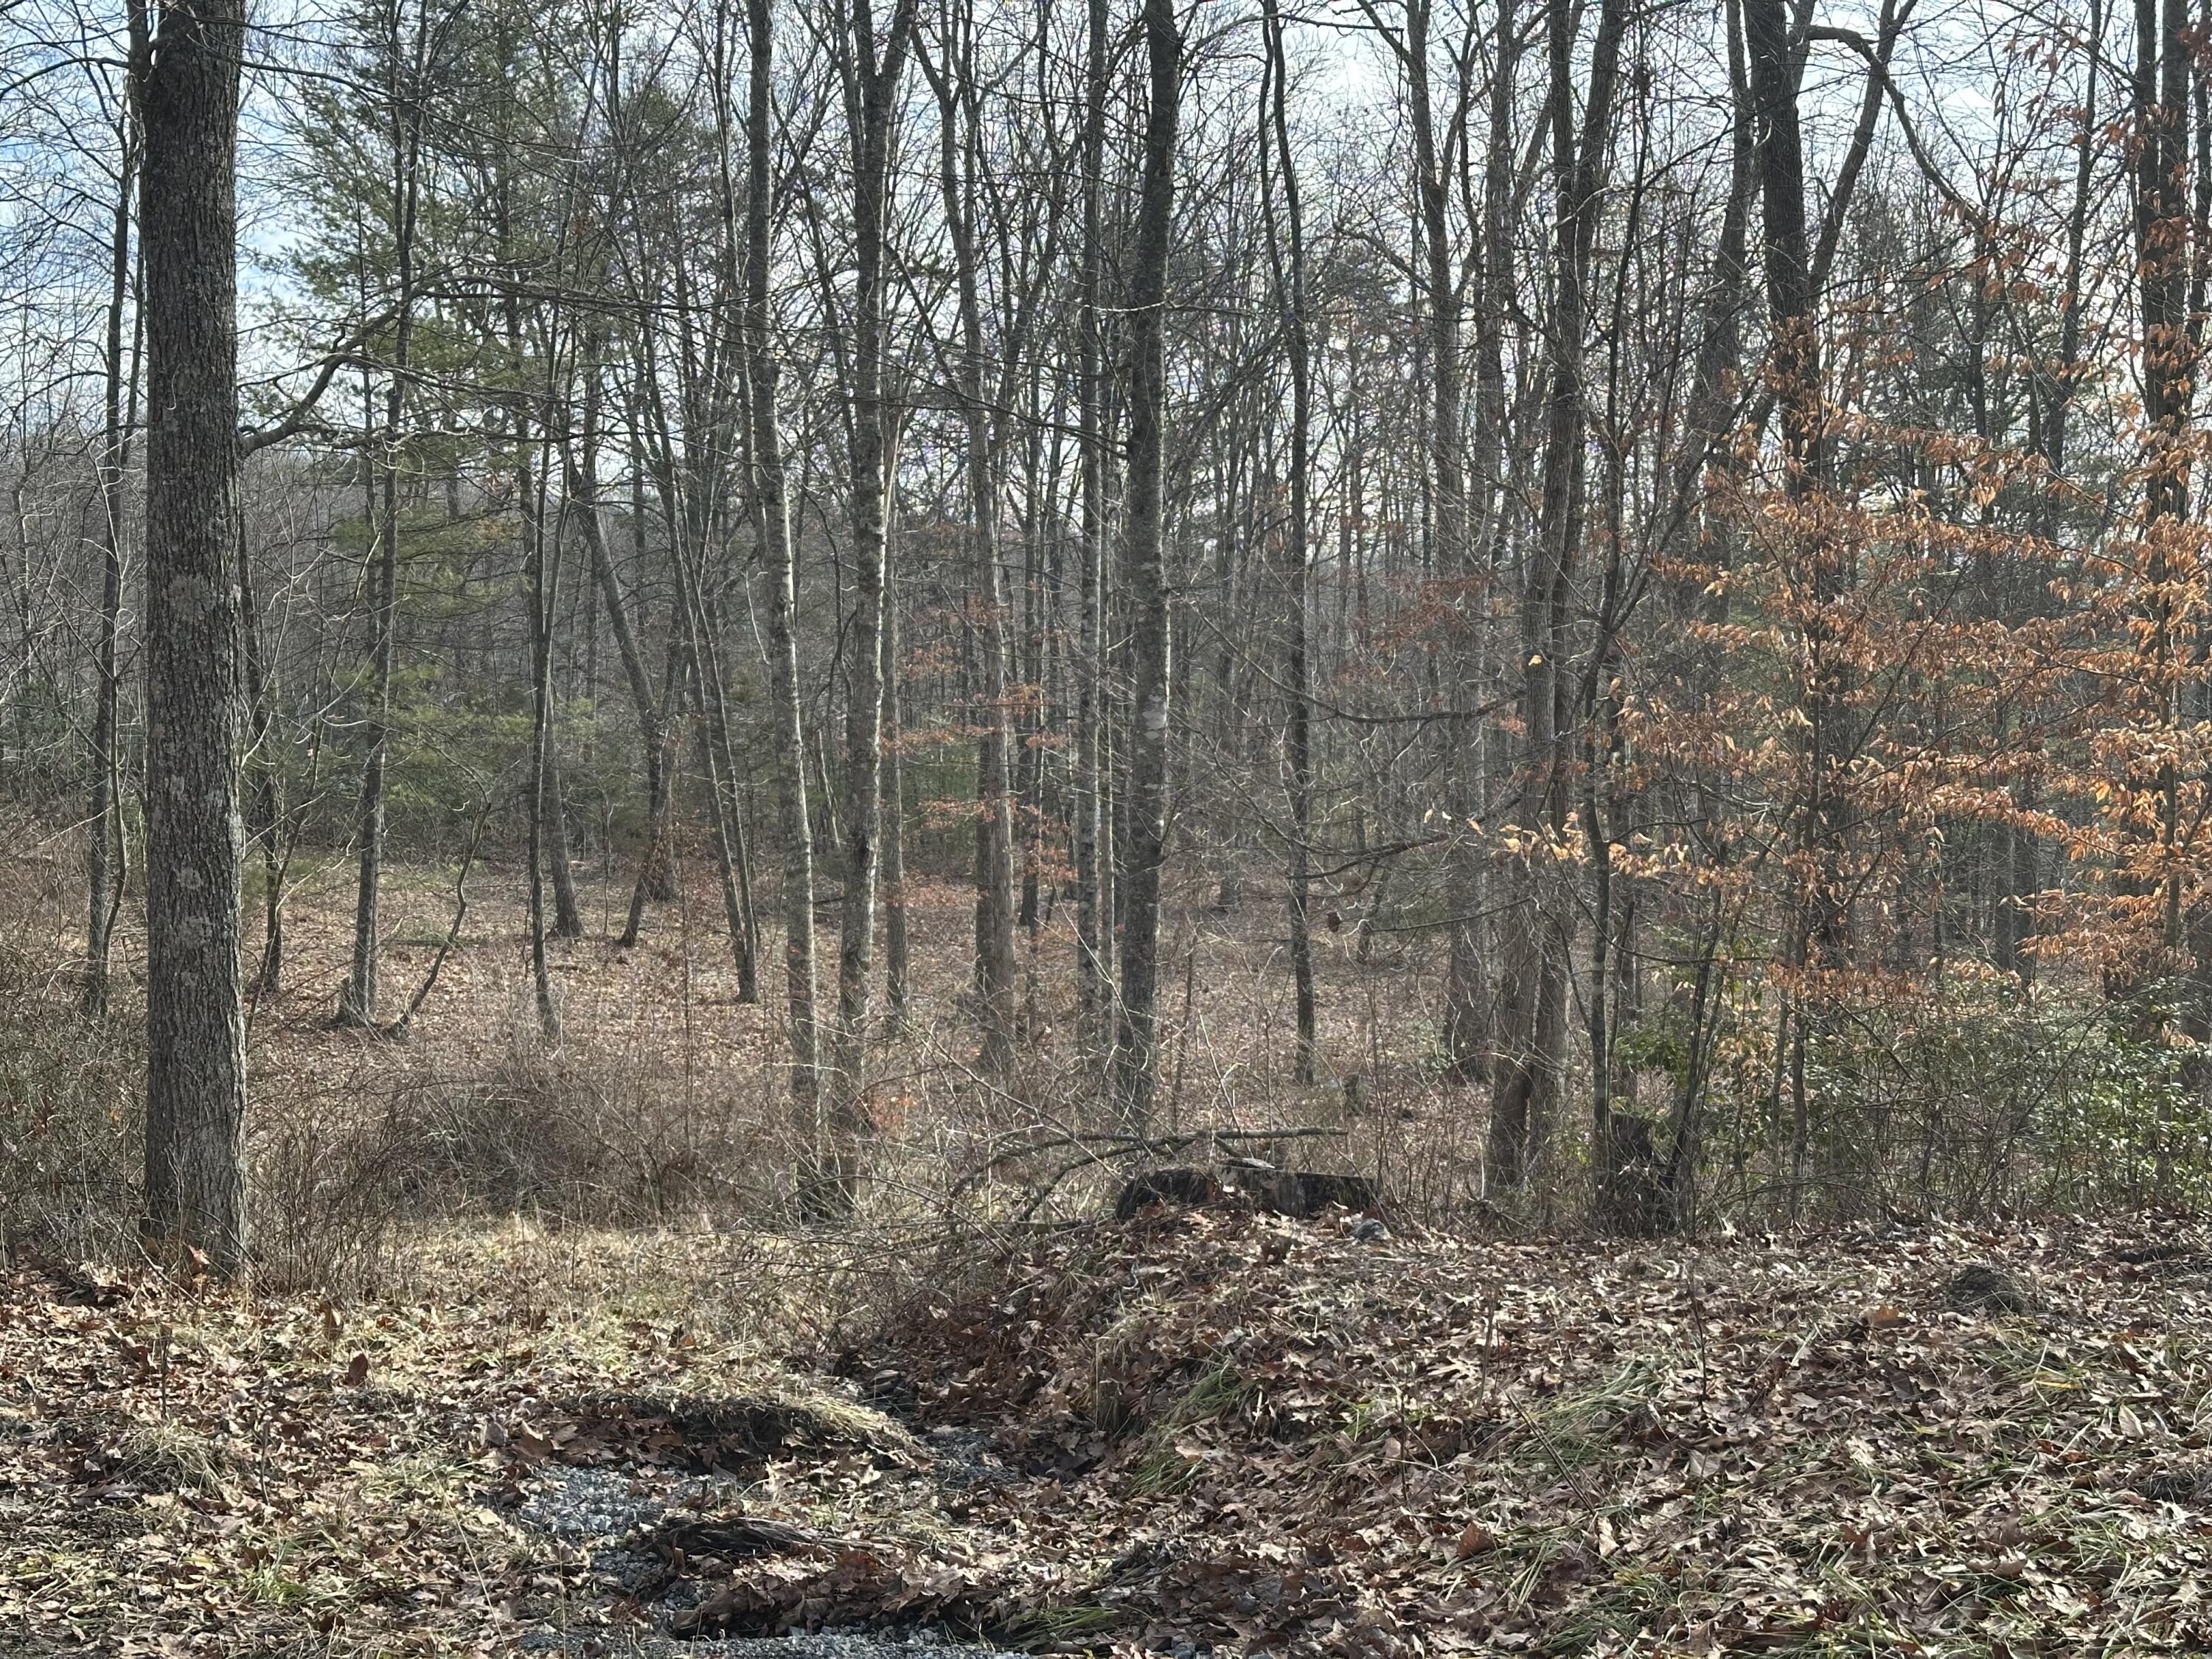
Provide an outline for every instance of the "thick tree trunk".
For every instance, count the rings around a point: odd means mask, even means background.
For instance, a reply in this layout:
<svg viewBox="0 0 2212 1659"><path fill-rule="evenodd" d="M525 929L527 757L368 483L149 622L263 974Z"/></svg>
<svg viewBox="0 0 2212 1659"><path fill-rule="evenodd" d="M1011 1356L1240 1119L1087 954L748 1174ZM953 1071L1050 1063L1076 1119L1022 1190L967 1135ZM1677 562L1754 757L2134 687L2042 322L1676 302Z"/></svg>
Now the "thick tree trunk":
<svg viewBox="0 0 2212 1659"><path fill-rule="evenodd" d="M146 1206L148 1240L161 1254L197 1251L218 1275L234 1275L245 1263L247 1243L242 1133L245 1073L240 911L242 830L238 797L239 605L233 550L239 533L234 180L240 66L246 39L243 0L191 0L132 13L144 155L141 222L146 285L147 429L148 892Z"/></svg>
<svg viewBox="0 0 2212 1659"><path fill-rule="evenodd" d="M1143 15L1151 79L1142 178L1129 286L1130 396L1127 541L1124 564L1131 616L1130 657L1135 707L1130 761L1121 999L1115 1048L1115 1098L1124 1125L1139 1133L1148 1125L1157 1085L1157 980L1161 892L1169 827L1169 772L1171 683L1170 589L1165 566L1162 480L1165 421L1164 322L1167 268L1171 240L1175 164L1182 60L1173 0L1146 0Z"/></svg>

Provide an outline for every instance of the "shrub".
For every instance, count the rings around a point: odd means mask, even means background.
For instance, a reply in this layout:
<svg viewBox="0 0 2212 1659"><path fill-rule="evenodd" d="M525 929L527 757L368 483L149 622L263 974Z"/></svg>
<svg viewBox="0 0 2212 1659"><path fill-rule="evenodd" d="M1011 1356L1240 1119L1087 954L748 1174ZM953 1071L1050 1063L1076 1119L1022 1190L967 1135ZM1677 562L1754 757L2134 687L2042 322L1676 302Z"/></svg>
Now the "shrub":
<svg viewBox="0 0 2212 1659"><path fill-rule="evenodd" d="M77 1014L63 993L14 951L0 946L0 1227L9 1248L72 1261L112 1256L127 1245L137 1203L137 1172L143 1127L137 1028L121 1021L95 1022Z"/></svg>

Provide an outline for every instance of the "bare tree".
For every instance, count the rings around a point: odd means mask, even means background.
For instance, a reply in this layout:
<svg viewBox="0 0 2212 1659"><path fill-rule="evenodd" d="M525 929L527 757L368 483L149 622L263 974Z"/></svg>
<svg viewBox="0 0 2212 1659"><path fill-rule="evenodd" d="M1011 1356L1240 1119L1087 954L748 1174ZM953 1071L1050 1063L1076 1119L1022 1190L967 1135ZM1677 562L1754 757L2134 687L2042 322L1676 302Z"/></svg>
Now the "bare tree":
<svg viewBox="0 0 2212 1659"><path fill-rule="evenodd" d="M879 43L871 0L854 0L837 40L854 173L852 343L848 368L852 407L849 452L850 533L854 595L845 652L846 702L843 890L841 915L838 1010L831 1102L814 1166L803 1183L802 1206L821 1214L850 1208L858 1176L859 1146L866 1130L865 1074L868 1044L881 813L883 697L881 640L886 551L885 474L890 424L884 402L886 228L891 142L898 111L900 82L915 25L915 0L899 0Z"/></svg>
<svg viewBox="0 0 2212 1659"><path fill-rule="evenodd" d="M1182 41L1171 0L1146 0L1143 14L1151 90L1145 125L1143 169L1128 284L1129 423L1124 586L1132 617L1130 656L1133 696L1124 886L1127 895L1115 1061L1116 1100L1124 1125L1139 1132L1149 1123L1158 1082L1158 991L1161 886L1170 826L1170 601L1162 486L1166 404L1164 354L1168 265L1173 223L1176 143L1182 76Z"/></svg>

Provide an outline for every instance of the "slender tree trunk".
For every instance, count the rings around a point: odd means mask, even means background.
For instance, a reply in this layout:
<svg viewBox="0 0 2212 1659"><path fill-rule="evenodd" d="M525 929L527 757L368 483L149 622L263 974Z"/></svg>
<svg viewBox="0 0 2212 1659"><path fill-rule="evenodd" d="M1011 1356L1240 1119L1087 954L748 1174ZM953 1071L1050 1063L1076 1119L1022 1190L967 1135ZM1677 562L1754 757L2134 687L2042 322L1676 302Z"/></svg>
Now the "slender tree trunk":
<svg viewBox="0 0 2212 1659"><path fill-rule="evenodd" d="M409 385L413 320L415 237L419 193L420 88L405 85L406 50L397 9L389 14L392 31L386 42L388 115L397 308L386 395L380 495L371 548L372 685L363 736L367 744L358 815L359 868L351 969L340 994L336 1016L338 1024L375 1030L378 1018L379 908L386 816L386 777L396 647L398 543L400 531L398 475Z"/></svg>
<svg viewBox="0 0 2212 1659"><path fill-rule="evenodd" d="M1283 39L1284 23L1278 0L1264 0L1270 104L1269 111L1288 241L1278 242L1273 202L1265 210L1291 382L1288 521L1280 532L1284 623L1284 674L1287 692L1285 747L1289 843L1287 904L1297 1030L1294 1072L1298 1083L1310 1086L1316 1079L1316 1011L1309 915L1313 765L1307 635L1307 580L1310 526L1309 484L1312 386L1305 281L1305 244L1301 198L1287 116L1287 67Z"/></svg>
<svg viewBox="0 0 2212 1659"><path fill-rule="evenodd" d="M665 715L655 695L607 543L598 491L603 385L597 339L586 350L580 434L575 447L562 434L565 494L580 523L600 604L606 614L637 718L647 787L647 845L641 858L629 919L619 944L624 948L635 945L661 851L659 832L665 790L662 727Z"/></svg>
<svg viewBox="0 0 2212 1659"><path fill-rule="evenodd" d="M1440 151L1430 66L1431 0L1407 0L1402 57L1408 88L1421 240L1421 294L1428 325L1425 341L1430 397L1429 446L1433 572L1456 584L1463 610L1469 606L1468 500L1463 457L1460 289L1452 260L1449 216L1451 163ZM1445 990L1445 1043L1455 1071L1464 1079L1479 1076L1486 1065L1490 1040L1487 978L1481 954L1480 846L1469 830L1477 809L1480 768L1474 732L1455 720L1450 735L1451 833L1445 849L1446 906L1451 920ZM1471 688L1479 617L1463 614L1453 649L1463 666L1454 675L1455 702Z"/></svg>
<svg viewBox="0 0 2212 1659"><path fill-rule="evenodd" d="M1012 746L1004 586L999 566L999 506L994 435L988 399L975 203L981 140L974 51L974 25L971 13L949 24L942 66L921 60L939 95L942 201L954 255L962 349L956 380L963 410L975 601L978 612L973 634L980 670L975 721L978 730L975 983L981 1024L981 1070L1003 1072L1012 1058L1018 982L1015 928Z"/></svg>
<svg viewBox="0 0 2212 1659"><path fill-rule="evenodd" d="M546 947L545 879L551 846L550 821L560 809L555 771L551 629L557 597L558 542L548 543L542 513L536 510L529 417L518 399L514 416L517 486L525 554L524 568L528 603L532 694L532 720L528 796L528 940L532 977L541 1035L549 1044L560 1041L562 1028ZM518 315L513 297L509 299L509 341L519 380L521 366Z"/></svg>
<svg viewBox="0 0 2212 1659"><path fill-rule="evenodd" d="M131 425L135 414L136 372L125 361L125 319L131 292L138 142L134 88L129 92L117 124L118 167L111 234L110 292L106 319L103 424L97 474L99 498L98 544L101 573L100 629L95 657L96 703L89 763L90 782L87 857L87 967L81 1007L94 1019L106 1013L112 933L121 884L118 878L123 834L119 781L120 684L118 654L123 594L123 528Z"/></svg>
<svg viewBox="0 0 2212 1659"><path fill-rule="evenodd" d="M1753 117L1744 59L1740 0L1730 0L1725 9L1725 30L1733 100L1729 185L1716 246L1686 422L1688 437L1675 470L1675 534L1696 544L1685 550L1685 559L1700 571L1724 571L1730 559L1729 518L1705 500L1739 465L1727 444L1741 366L1741 313L1750 298L1747 239L1755 181ZM1665 1178L1673 1226L1686 1232L1695 1218L1705 1087L1702 1058L1717 957L1723 939L1718 908L1696 928L1688 1062L1674 1100ZM1676 592L1678 613L1686 623L1697 617L1715 623L1727 620L1726 592L1709 578L1684 582ZM1693 649L1686 672L1693 706L1703 706L1723 682L1720 653L1706 643ZM1710 776L1694 779L1692 810L1718 846L1720 801Z"/></svg>
<svg viewBox="0 0 2212 1659"><path fill-rule="evenodd" d="M234 551L239 532L234 179L240 66L246 39L243 0L183 0L131 11L143 156L141 231L146 282L147 428L147 1115L145 1185L148 1241L164 1255L195 1251L222 1277L241 1270L247 1246L242 1127L246 1073L239 906L242 833L237 776L239 609Z"/></svg>
<svg viewBox="0 0 2212 1659"><path fill-rule="evenodd" d="M1109 862L1103 854L1102 700L1107 538L1103 328L1104 125L1109 46L1107 0L1088 0L1085 114L1082 137L1083 232L1078 318L1081 525L1076 695L1073 858L1077 905L1078 1024L1079 1039L1104 1046L1113 1029L1112 906L1105 890Z"/></svg>
<svg viewBox="0 0 2212 1659"><path fill-rule="evenodd" d="M1557 839L1566 832L1571 736L1566 709L1569 586L1582 538L1587 416L1583 369L1586 288L1620 49L1629 12L1623 0L1602 0L1588 67L1577 63L1571 13L1563 7L1549 10L1551 84L1547 103L1557 204L1538 531L1522 599L1523 741L1517 817L1534 835ZM1489 1150L1491 1176L1504 1187L1519 1186L1545 1152L1562 1095L1570 983L1569 936L1547 900L1547 859L1522 857L1514 868L1527 910L1516 923L1504 977ZM1573 115L1587 76L1579 134Z"/></svg>
<svg viewBox="0 0 2212 1659"><path fill-rule="evenodd" d="M900 634L894 556L887 551L886 591L881 642L884 758L882 783L881 878L884 918L884 980L889 1022L894 1030L902 1027L908 1013L911 953L905 860L902 693L900 678Z"/></svg>
<svg viewBox="0 0 2212 1659"><path fill-rule="evenodd" d="M260 609L252 578L252 558L242 533L236 550L240 600L241 641L250 763L253 778L252 800L246 825L248 837L259 849L262 871L264 937L261 957L254 979L255 1000L281 991L284 958L283 885L288 854L281 843L281 763L270 749L273 724L263 650Z"/></svg>
<svg viewBox="0 0 2212 1659"><path fill-rule="evenodd" d="M548 868L555 896L555 937L565 939L580 939L585 931L574 884L574 860L569 843L556 716L546 737L546 786L548 812L545 827ZM556 566L562 562L557 545L553 556Z"/></svg>
<svg viewBox="0 0 2212 1659"><path fill-rule="evenodd" d="M691 702L700 720L700 750L709 802L711 826L740 1004L751 1005L758 1001L757 970L748 854L736 790L727 705L717 632L701 590L700 573L692 558L678 550L677 559L680 604L687 621Z"/></svg>
<svg viewBox="0 0 2212 1659"><path fill-rule="evenodd" d="M1149 1123L1158 1080L1157 988L1161 890L1169 827L1169 774L1171 681L1170 591L1165 564L1162 478L1165 421L1164 319L1182 77L1182 46L1172 0L1146 0L1143 13L1151 82L1141 185L1129 284L1130 387L1126 586L1131 609L1131 660L1135 708L1130 745L1129 811L1121 995L1115 1051L1116 1103L1124 1125L1140 1133Z"/></svg>
<svg viewBox="0 0 2212 1659"><path fill-rule="evenodd" d="M769 335L769 281L773 252L771 237L772 39L770 0L747 0L750 37L746 209L746 344L755 524L763 566L773 738L783 866L786 990L789 1017L791 1096L804 1111L814 1107L820 1058L817 1020L812 834L805 778L805 750L793 628L795 602L793 549L777 403L778 363Z"/></svg>
<svg viewBox="0 0 2212 1659"><path fill-rule="evenodd" d="M1771 333L1769 377L1781 415L1785 498L1801 511L1813 507L1825 468L1822 372L1808 234L1796 68L1785 0L1743 0L1745 46L1762 209L1763 248ZM1840 682L1827 612L1842 591L1838 557L1808 522L1794 532L1809 538L1808 617L1802 627L1805 777L1796 836L1799 867L1787 957L1794 969L1840 966L1844 922L1836 723ZM1785 1078L1790 1095L1790 1206L1793 1220L1800 1214L1810 1142L1809 1097L1806 1080L1807 1043L1813 1012L1802 996L1792 999L1783 1012L1785 1042L1778 1051L1778 1083Z"/></svg>
<svg viewBox="0 0 2212 1659"><path fill-rule="evenodd" d="M889 428L884 399L884 266L890 145L899 82L914 25L914 0L900 0L879 54L871 0L854 0L845 74L848 121L854 165L853 345L850 358L852 404L849 491L854 598L848 637L843 836L844 888L840 923L838 1016L826 1137L800 1194L803 1208L819 1216L848 1213L856 1195L860 1146L868 1127L864 1096L881 823L882 726L881 635L886 553L885 495Z"/></svg>
<svg viewBox="0 0 2212 1659"><path fill-rule="evenodd" d="M2142 413L2148 431L2143 513L2148 593L2147 629L2148 722L2168 733L2182 724L2185 673L2177 670L2178 657L2188 649L2178 627L2172 578L2175 538L2188 514L2195 340L2189 310L2191 233L2187 197L2192 21L2187 0L2136 0L2137 56L2135 94L2136 222ZM2182 775L2171 737L2157 742L2154 775L2143 781L2160 798L2160 940L2166 972L2181 970L2186 936L2180 839ZM2202 1023L2194 1008L2185 1018ZM2203 980L2202 963L2191 977Z"/></svg>

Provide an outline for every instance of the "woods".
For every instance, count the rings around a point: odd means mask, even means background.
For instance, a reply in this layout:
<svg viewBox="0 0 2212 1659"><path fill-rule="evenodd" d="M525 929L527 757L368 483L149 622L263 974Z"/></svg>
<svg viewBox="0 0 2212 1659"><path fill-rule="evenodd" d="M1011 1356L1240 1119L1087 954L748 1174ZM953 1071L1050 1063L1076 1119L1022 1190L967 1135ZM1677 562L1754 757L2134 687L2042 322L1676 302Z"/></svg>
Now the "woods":
<svg viewBox="0 0 2212 1659"><path fill-rule="evenodd" d="M663 1654L693 1638L796 1638L841 1659L1007 1659L1024 1652L1440 1659L1456 1655L2185 1653L2212 1650L2202 1584L2212 1492L2212 591L2202 363L2212 303L2212 6L1849 0L1225 1L612 0L0 0L0 1647L10 1653Z"/></svg>
<svg viewBox="0 0 2212 1659"><path fill-rule="evenodd" d="M2211 251L2204 71L2185 8L1923 16L1911 0L1809 13L1761 0L1662 10L1374 0L1338 13L909 0L807 12L713 0L643 11L363 0L276 26L195 3L94 19L28 4L5 17L8 592L0 728L9 823L75 861L68 921L32 927L88 1018L146 1029L147 1209L157 1231L241 1264L248 1012L295 996L293 921L349 866L349 951L327 1011L370 1042L417 1034L472 948L457 920L428 976L392 966L392 882L517 884L529 1047L590 1047L594 967L719 937L742 1030L780 1075L733 1110L763 1127L791 1212L834 1221L870 1203L878 1147L934 1139L960 1192L1021 1149L1182 1127L1194 1044L1222 1126L1311 1127L1379 1111L1449 1211L1641 1231L2045 1200L2183 1201L2203 1190L2209 911L2197 376Z"/></svg>

